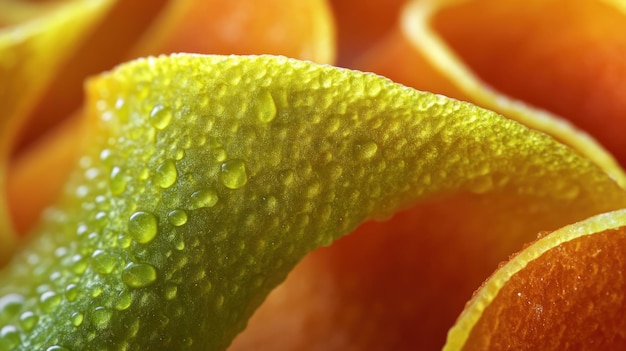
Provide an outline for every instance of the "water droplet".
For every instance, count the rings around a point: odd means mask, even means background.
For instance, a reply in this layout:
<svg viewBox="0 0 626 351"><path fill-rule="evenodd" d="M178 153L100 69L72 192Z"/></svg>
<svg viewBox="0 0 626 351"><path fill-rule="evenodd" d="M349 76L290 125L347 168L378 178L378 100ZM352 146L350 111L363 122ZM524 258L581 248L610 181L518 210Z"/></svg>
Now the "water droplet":
<svg viewBox="0 0 626 351"><path fill-rule="evenodd" d="M70 351L69 349L61 346L56 345L47 348L46 351Z"/></svg>
<svg viewBox="0 0 626 351"><path fill-rule="evenodd" d="M58 306L61 301L61 295L57 294L51 291L47 291L40 295L40 305L43 311L46 312L50 312L57 306Z"/></svg>
<svg viewBox="0 0 626 351"><path fill-rule="evenodd" d="M115 306L115 309L120 310L125 310L129 307L130 307L132 301L130 292L123 290L118 296L117 302Z"/></svg>
<svg viewBox="0 0 626 351"><path fill-rule="evenodd" d="M91 297L96 298L100 296L104 291L103 287L99 282L97 285L93 285L91 288Z"/></svg>
<svg viewBox="0 0 626 351"><path fill-rule="evenodd" d="M271 94L267 91L262 91L259 95L257 99L257 107L256 105L259 120L264 123L268 123L272 121L276 117L277 111L275 102Z"/></svg>
<svg viewBox="0 0 626 351"><path fill-rule="evenodd" d="M177 286L175 285L167 285L165 288L164 295L166 300L171 300L175 298L177 294Z"/></svg>
<svg viewBox="0 0 626 351"><path fill-rule="evenodd" d="M142 168L138 176L138 179L141 180L145 180L149 178L150 174L150 170L146 167Z"/></svg>
<svg viewBox="0 0 626 351"><path fill-rule="evenodd" d="M76 192L75 192L77 197L82 198L86 197L89 193L89 189L87 186L81 185L76 188Z"/></svg>
<svg viewBox="0 0 626 351"><path fill-rule="evenodd" d="M77 327L81 325L84 319L84 315L82 313L78 312L73 312L70 317L71 323L75 326Z"/></svg>
<svg viewBox="0 0 626 351"><path fill-rule="evenodd" d="M97 168L91 168L86 171L85 172L85 178L92 180L96 179L100 174L100 170Z"/></svg>
<svg viewBox="0 0 626 351"><path fill-rule="evenodd" d="M179 251L183 250L185 247L185 243L183 238L182 236L178 238L178 239L175 243L175 249Z"/></svg>
<svg viewBox="0 0 626 351"><path fill-rule="evenodd" d="M184 158L185 154L185 153L184 149L178 149L175 154L174 158L178 161L182 160Z"/></svg>
<svg viewBox="0 0 626 351"><path fill-rule="evenodd" d="M319 195L321 188L319 183L317 182L313 182L313 183L308 185L305 190L304 195L308 198L313 198Z"/></svg>
<svg viewBox="0 0 626 351"><path fill-rule="evenodd" d="M118 195L122 193L125 189L127 182L121 169L122 168L115 166L112 170L110 176L110 187L112 195Z"/></svg>
<svg viewBox="0 0 626 351"><path fill-rule="evenodd" d="M13 316L17 314L21 308L24 302L24 297L19 294L8 294L0 298L0 310L4 317L8 317Z"/></svg>
<svg viewBox="0 0 626 351"><path fill-rule="evenodd" d="M227 155L226 151L222 148L219 148L214 151L214 157L215 161L220 162L222 162L226 160L227 159Z"/></svg>
<svg viewBox="0 0 626 351"><path fill-rule="evenodd" d="M77 285L72 283L73 284L68 284L65 289L65 298L69 301L73 301L78 297L79 293L79 289Z"/></svg>
<svg viewBox="0 0 626 351"><path fill-rule="evenodd" d="M155 180L156 184L163 188L168 188L172 186L176 182L177 178L177 171L175 161L168 159L159 165L156 169L155 176Z"/></svg>
<svg viewBox="0 0 626 351"><path fill-rule="evenodd" d="M190 204L192 209L196 209L203 208L212 207L220 200L215 190L211 189L203 189L192 193L190 200Z"/></svg>
<svg viewBox="0 0 626 351"><path fill-rule="evenodd" d="M38 316L31 311L26 311L20 315L19 320L20 325L25 331L29 331L35 326L38 321Z"/></svg>
<svg viewBox="0 0 626 351"><path fill-rule="evenodd" d="M184 225L187 221L188 217L186 212L182 210L174 210L168 213L168 220L171 225L176 226L180 226Z"/></svg>
<svg viewBox="0 0 626 351"><path fill-rule="evenodd" d="M172 114L171 109L162 105L157 105L151 110L149 121L151 125L160 130L165 129L170 123L172 118Z"/></svg>
<svg viewBox="0 0 626 351"><path fill-rule="evenodd" d="M97 212L94 217L95 220L101 224L106 224L107 220L107 214L108 213L100 211L102 212Z"/></svg>
<svg viewBox="0 0 626 351"><path fill-rule="evenodd" d="M134 288L140 288L145 287L151 284L156 280L157 276L156 269L152 265L139 263L129 263L124 269L122 273L122 280L127 286Z"/></svg>
<svg viewBox="0 0 626 351"><path fill-rule="evenodd" d="M130 216L128 230L130 235L136 242L144 244L144 243L148 243L154 239L158 231L158 222L156 216L151 213L142 211L139 211Z"/></svg>
<svg viewBox="0 0 626 351"><path fill-rule="evenodd" d="M70 268L72 272L79 275L83 273L86 269L88 265L87 261L80 254L76 254L71 257L70 262L71 263Z"/></svg>
<svg viewBox="0 0 626 351"><path fill-rule="evenodd" d="M376 154L378 149L378 145L373 141L366 141L368 142L361 143L356 145L355 150L355 154L358 158L363 159L368 159L372 157Z"/></svg>
<svg viewBox="0 0 626 351"><path fill-rule="evenodd" d="M132 243L132 239L128 236L121 234L118 237L118 243L121 249L122 248L126 248L130 247L131 243Z"/></svg>
<svg viewBox="0 0 626 351"><path fill-rule="evenodd" d="M118 257L113 253L109 251L99 250L95 250L92 256L92 266L95 272L102 274L108 274L112 272L116 265L118 261Z"/></svg>
<svg viewBox="0 0 626 351"><path fill-rule="evenodd" d="M99 306L95 308L91 314L91 320L96 327L100 329L106 327L108 324L110 320L112 315L111 311L106 308L102 306Z"/></svg>
<svg viewBox="0 0 626 351"><path fill-rule="evenodd" d="M223 163L221 166L221 173L220 177L222 184L228 188L233 189L238 189L244 186L247 182L247 177L245 164L243 160L235 159Z"/></svg>
<svg viewBox="0 0 626 351"><path fill-rule="evenodd" d="M17 345L20 341L20 336L17 327L10 325L5 325L0 331L0 347L13 346Z"/></svg>
<svg viewBox="0 0 626 351"><path fill-rule="evenodd" d="M111 150L107 149L103 149L100 153L100 160L106 164L109 165L112 159L112 154Z"/></svg>

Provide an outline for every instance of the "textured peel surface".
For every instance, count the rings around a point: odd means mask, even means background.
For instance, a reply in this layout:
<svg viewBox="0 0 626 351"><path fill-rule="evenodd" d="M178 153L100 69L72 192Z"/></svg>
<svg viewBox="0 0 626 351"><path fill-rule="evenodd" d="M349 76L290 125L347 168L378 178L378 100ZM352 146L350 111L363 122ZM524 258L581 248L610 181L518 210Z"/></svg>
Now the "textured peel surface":
<svg viewBox="0 0 626 351"><path fill-rule="evenodd" d="M626 267L622 248L625 238L624 226L626 215L624 209L592 217L586 220L566 226L543 237L517 254L495 272L478 291L448 335L448 340L444 350L482 350L487 349L552 350L575 349L579 350L620 349L626 345L624 334L624 284L623 273Z"/></svg>
<svg viewBox="0 0 626 351"><path fill-rule="evenodd" d="M416 202L457 193L513 192L537 200L548 210L567 204L571 213L588 213L594 209L624 205L624 193L601 169L549 137L470 104L410 89L378 76L279 57L177 55L136 60L88 82L88 132L81 147L85 150L61 201L48 212L34 239L14 260L0 278L0 350L34 350L56 346L71 349L225 349L269 291L284 279L289 270L308 252L346 234L369 218L384 218Z"/></svg>

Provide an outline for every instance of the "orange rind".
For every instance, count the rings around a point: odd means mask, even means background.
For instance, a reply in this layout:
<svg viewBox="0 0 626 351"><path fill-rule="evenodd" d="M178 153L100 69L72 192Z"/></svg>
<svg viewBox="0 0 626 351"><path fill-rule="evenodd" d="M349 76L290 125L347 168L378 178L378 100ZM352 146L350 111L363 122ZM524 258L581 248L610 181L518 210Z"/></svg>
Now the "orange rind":
<svg viewBox="0 0 626 351"><path fill-rule="evenodd" d="M204 1L198 0L173 0L157 19L131 54L132 57L183 52L206 54L269 54L280 55L322 63L335 63L335 32L332 14L326 0L291 1L277 0L245 0L230 2L215 0Z"/></svg>
<svg viewBox="0 0 626 351"><path fill-rule="evenodd" d="M472 11L472 6L481 7L486 2L474 1L455 1L417 0L409 3L404 9L397 29L376 48L364 56L356 66L360 69L375 72L389 77L394 80L421 90L431 91L471 102L504 115L532 128L549 134L574 148L583 155L593 160L624 185L626 180L624 173L615 160L599 143L585 132L564 119L546 111L542 105L535 106L514 95L508 95L494 88L489 80L484 80L475 72L473 68L446 38L439 30L443 23L453 23L450 27L459 28L465 26L483 28L476 25L475 17L482 15L482 10ZM506 8L516 15L518 13L513 4L525 9L525 2L506 2L494 7ZM466 47L475 48L474 43L485 39L483 35L463 39ZM545 95L546 99L558 100L558 95L567 88L552 89L554 94ZM500 74L501 78L512 85L516 84L512 74ZM507 66L506 52L498 54L503 67ZM495 56L499 46L495 45L487 52ZM617 13L611 16L623 16L622 8L614 7ZM445 17L446 11L452 12L456 17L449 20ZM606 99L606 106L618 104L614 99ZM460 36L473 32L459 29L456 33ZM512 28L527 28L524 26L511 24ZM460 6L464 11L450 11ZM500 33L504 30L500 28L490 33ZM521 70L516 75L529 75ZM620 94L623 89L615 89L615 94ZM489 41L481 49L489 48ZM499 17L499 23L508 24ZM559 3L555 0L542 3ZM547 75L554 71L546 69ZM613 48L619 51L620 45ZM615 128L604 128L609 131ZM486 70L492 69L487 65Z"/></svg>
<svg viewBox="0 0 626 351"><path fill-rule="evenodd" d="M436 11L430 21L433 29L476 76L497 91L561 116L594 137L624 165L626 161L626 155L623 151L626 147L620 128L610 128L624 123L623 112L626 108L626 87L620 77L626 76L626 65L623 58L626 54L626 13L617 1L511 1L506 3L482 0L456 3Z"/></svg>
<svg viewBox="0 0 626 351"><path fill-rule="evenodd" d="M330 4L336 23L338 59L338 64L341 66L350 67L353 62L362 54L386 35L394 28L401 9L403 5L408 0L392 0L383 2L376 0L349 1L345 0L330 0Z"/></svg>
<svg viewBox="0 0 626 351"><path fill-rule="evenodd" d="M600 215L562 228L544 236L514 256L494 273L476 293L449 333L445 351L460 350L510 349L521 350L577 350L622 349L626 344L623 315L626 308L624 301L624 273L626 266L623 250L625 239L626 211L622 210Z"/></svg>

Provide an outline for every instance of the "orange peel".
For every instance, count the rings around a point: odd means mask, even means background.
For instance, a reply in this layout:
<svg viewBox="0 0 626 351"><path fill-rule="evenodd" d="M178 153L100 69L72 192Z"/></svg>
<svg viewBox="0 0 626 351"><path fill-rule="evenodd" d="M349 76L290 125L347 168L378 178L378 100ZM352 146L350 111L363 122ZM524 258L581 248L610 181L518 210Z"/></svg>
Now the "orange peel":
<svg viewBox="0 0 626 351"><path fill-rule="evenodd" d="M394 0L382 2L375 0L347 1L345 0L331 0L330 3L335 17L338 48L338 65L349 67L355 60L374 44L380 40L393 29L403 4L408 0Z"/></svg>
<svg viewBox="0 0 626 351"><path fill-rule="evenodd" d="M447 9L459 5L470 6L477 1L455 0L417 0L411 2L404 8L400 22L395 31L381 44L363 57L357 65L358 69L372 71L389 77L394 80L421 90L431 91L474 103L485 108L495 111L532 128L549 134L562 142L571 146L584 156L599 164L621 184L626 186L626 178L623 171L614 158L594 139L586 133L562 118L540 108L534 107L513 96L507 95L490 87L489 82L482 80L436 29L434 21L437 15ZM621 12L624 6L618 7L612 2L607 1Z"/></svg>
<svg viewBox="0 0 626 351"><path fill-rule="evenodd" d="M446 43L482 81L502 93L561 116L597 139L623 164L626 160L624 139L618 128L610 128L624 123L623 112L626 108L626 86L620 78L626 75L626 65L623 58L626 54L626 38L622 35L626 30L626 13L618 1L581 1L571 2L558 0L542 1L512 1L505 3L486 0L461 2L443 7L432 16L430 24Z"/></svg>
<svg viewBox="0 0 626 351"><path fill-rule="evenodd" d="M626 345L626 339L623 334L624 320L624 280L621 273L626 269L626 261L623 256L623 244L626 239L626 209L603 214L566 226L543 237L514 256L494 273L476 293L449 333L448 341L443 350L474 350L511 348L518 350L552 350L575 349L580 350L619 349Z"/></svg>
<svg viewBox="0 0 626 351"><path fill-rule="evenodd" d="M233 2L226 2L218 0L173 0L156 20L132 53L132 57L183 52L206 54L269 54L280 55L322 63L333 63L335 59L335 32L333 16L326 0L293 1L275 0L244 0Z"/></svg>

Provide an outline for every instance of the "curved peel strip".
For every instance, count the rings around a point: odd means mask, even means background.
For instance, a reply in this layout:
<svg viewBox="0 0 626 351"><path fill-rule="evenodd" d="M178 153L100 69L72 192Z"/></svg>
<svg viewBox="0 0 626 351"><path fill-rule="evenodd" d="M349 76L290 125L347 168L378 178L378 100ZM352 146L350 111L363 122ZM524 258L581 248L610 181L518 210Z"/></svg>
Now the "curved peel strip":
<svg viewBox="0 0 626 351"><path fill-rule="evenodd" d="M15 239L8 219L4 194L6 163L16 138L17 132L34 101L48 82L55 68L64 60L68 53L89 27L106 9L110 1L100 0L98 1L71 1L51 8L45 5L50 11L43 13L37 12L38 16L24 23L0 29L0 102L3 107L0 125L0 238L0 263L6 260L14 248ZM3 6L12 6L4 3L0 5L0 12Z"/></svg>
<svg viewBox="0 0 626 351"><path fill-rule="evenodd" d="M542 199L520 196L510 192L496 193L452 195L438 201L428 201L396 214L388 221L366 223L331 246L315 252L303 260L276 291L272 292L251 320L248 327L234 342L232 350L244 350L256 347L275 350L313 349L336 350L352 349L361 350L439 350L445 343L446 335L471 295L498 265L526 243L533 241L538 233L586 218L600 208L588 208L586 214L578 211L572 216L572 204L546 206ZM564 200L573 193L563 192Z"/></svg>
<svg viewBox="0 0 626 351"><path fill-rule="evenodd" d="M333 63L336 55L334 22L332 12L326 0L291 1L277 0L241 0L234 2L226 2L219 0L173 0L149 29L130 56L134 57L182 52L205 54L266 54L283 55L297 59L310 60L319 63Z"/></svg>
<svg viewBox="0 0 626 351"><path fill-rule="evenodd" d="M508 96L490 87L488 83L480 79L444 39L433 25L433 19L441 11L455 5L471 3L465 0L416 0L408 4L404 9L400 23L400 28L375 50L362 59L357 68L375 72L407 85L423 90L431 91L474 103L483 107L497 112L532 128L549 134L564 143L571 146L584 156L594 161L615 178L622 186L626 188L626 176L613 157L606 151L591 137L568 122L543 110L528 105L513 96Z"/></svg>
<svg viewBox="0 0 626 351"><path fill-rule="evenodd" d="M351 64L354 60L372 45L378 41L392 29L396 23L399 12L406 0L398 0L386 1L384 4L376 0L347 1L343 0L330 0L330 6L332 7L337 29L338 55L338 63L342 66Z"/></svg>
<svg viewBox="0 0 626 351"><path fill-rule="evenodd" d="M569 216L583 216L626 205L626 194L600 168L547 136L473 105L407 88L378 76L278 57L237 57L179 55L134 61L88 83L91 132L86 133L85 153L63 200L40 227L40 235L15 259L0 281L0 298L12 304L0 314L0 324L16 332L1 340L16 350L42 349L56 345L76 349L107 347L201 349L225 349L266 296L306 253L348 233L366 219L385 217L418 201L439 202L455 194L480 197L485 194L528 201L507 204L514 208L501 219L519 212L546 215L558 210ZM35 324L20 323L25 314L37 317Z"/></svg>
<svg viewBox="0 0 626 351"><path fill-rule="evenodd" d="M28 152L28 147L67 118L76 113L83 103L83 85L86 78L110 69L121 62L128 60L128 53L148 25L169 0L151 0L149 6L141 1L129 1L107 0L106 11L102 10L99 18L92 19L93 23L89 30L82 30L82 41L67 52L67 59L60 65L52 70L53 78L34 105L29 114L28 128L20 130L19 140L13 153L19 158L22 152ZM67 36L66 32L55 35Z"/></svg>
<svg viewBox="0 0 626 351"><path fill-rule="evenodd" d="M463 4L465 0L456 1L444 0L429 0L423 1L415 0L404 11L402 21L403 33L411 43L428 61L446 79L452 81L468 98L467 100L502 114L532 128L548 133L562 142L571 146L584 156L595 161L616 179L622 186L626 188L626 176L621 168L610 154L592 138L566 121L545 111L523 103L514 96L508 96L492 89L474 73L468 65L462 60L436 31L432 24L433 17L443 8L457 4Z"/></svg>
<svg viewBox="0 0 626 351"><path fill-rule="evenodd" d="M52 204L59 194L67 176L75 161L75 157L78 152L74 145L76 135L81 135L82 131L76 116L82 113L79 109L83 103L83 86L86 78L112 68L123 60L152 19L164 6L167 0L151 1L150 6L138 1L111 1L102 17L85 36L81 42L60 66L56 68L51 83L47 85L24 124L28 128L21 128L18 139L15 143L10 167L7 171L8 205L15 232L19 235L27 234L36 224L43 210ZM46 182L40 182L41 174L46 174ZM56 33L62 37L65 33ZM37 9L44 4L37 4Z"/></svg>
<svg viewBox="0 0 626 351"><path fill-rule="evenodd" d="M611 127L624 123L623 112L626 108L626 85L623 80L618 78L626 75L626 38L623 34L626 30L626 15L623 2L588 0L574 2L559 0L535 1L510 1L505 4L497 1L484 0L459 2L441 8L431 17L431 26L445 42L482 81L502 93L550 111L565 118L573 124L598 139L622 164L626 164L626 144L620 129Z"/></svg>
<svg viewBox="0 0 626 351"><path fill-rule="evenodd" d="M482 350L486 349L547 350L575 349L579 350L622 349L626 344L624 333L624 284L623 273L626 268L623 249L626 238L626 210L621 210L604 214L567 226L549 234L526 248L497 270L476 294L450 332L445 350Z"/></svg>

